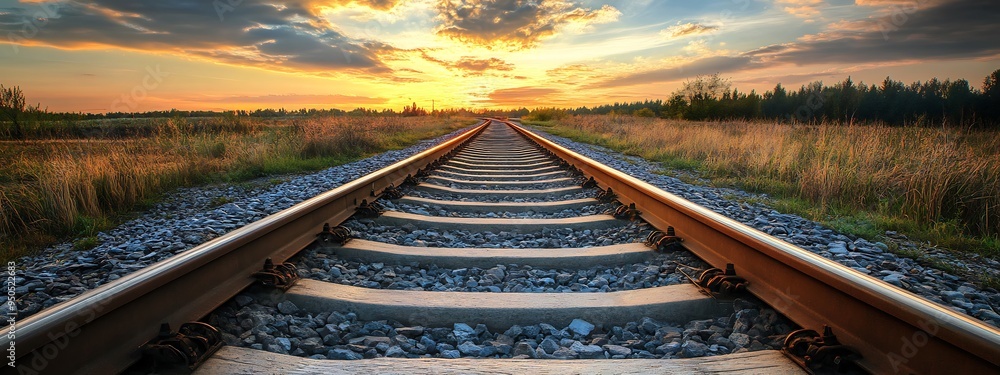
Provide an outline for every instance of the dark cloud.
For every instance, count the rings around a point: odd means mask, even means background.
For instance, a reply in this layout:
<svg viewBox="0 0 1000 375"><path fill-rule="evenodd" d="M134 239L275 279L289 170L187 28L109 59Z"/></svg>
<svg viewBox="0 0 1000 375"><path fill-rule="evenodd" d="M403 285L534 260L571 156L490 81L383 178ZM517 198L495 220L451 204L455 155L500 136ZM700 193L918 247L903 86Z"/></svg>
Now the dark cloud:
<svg viewBox="0 0 1000 375"><path fill-rule="evenodd" d="M587 86L593 88L603 88L627 86L660 82L676 81L700 75L705 75L743 70L761 68L760 64L755 64L749 57L741 56L718 56L700 59L677 67L659 69L635 73L606 80Z"/></svg>
<svg viewBox="0 0 1000 375"><path fill-rule="evenodd" d="M831 63L859 63L992 57L1000 54L1000 43L996 40L1000 32L1000 22L995 21L1000 12L1000 2L993 0L957 0L934 5L927 3L916 7L912 14L898 14L894 17L888 15L865 20L836 25L834 30L801 38L797 42L768 46L748 52L744 55L776 63L791 63L799 65ZM879 3L892 3L887 0Z"/></svg>
<svg viewBox="0 0 1000 375"><path fill-rule="evenodd" d="M614 21L621 14L613 7L606 5L597 10L585 9L564 1L556 0L489 0L478 2L471 2L463 0L441 0L437 7L443 22L437 33L466 43L480 45L490 48L524 49L534 46L540 39L555 34L557 28L570 23L587 24Z"/></svg>
<svg viewBox="0 0 1000 375"><path fill-rule="evenodd" d="M37 44L65 48L105 48L109 46L135 50L168 52L207 58L226 63L257 66L273 69L320 73L342 70L362 70L368 72L388 72L378 56L387 46L367 44L352 40L337 32L323 19L313 14L313 4L305 2L270 3L260 0L246 0L232 7L227 1L157 1L99 0L86 3L65 2L47 12L52 15L43 21L33 17L43 8L29 4L0 9L0 35L14 35L8 39L18 44ZM380 6L388 2L376 1L370 3Z"/></svg>

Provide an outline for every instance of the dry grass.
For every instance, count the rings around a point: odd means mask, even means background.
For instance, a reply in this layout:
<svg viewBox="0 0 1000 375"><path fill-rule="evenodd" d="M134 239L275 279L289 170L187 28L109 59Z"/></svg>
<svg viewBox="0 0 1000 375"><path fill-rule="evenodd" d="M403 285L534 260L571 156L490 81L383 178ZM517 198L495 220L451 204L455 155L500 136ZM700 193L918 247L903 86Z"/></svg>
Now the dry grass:
<svg viewBox="0 0 1000 375"><path fill-rule="evenodd" d="M889 127L873 125L833 126L810 126L755 122L693 122L620 116L577 116L546 125L551 132L662 162L670 167L698 169L714 181L770 194L787 199L782 205L807 213L814 218L846 226L845 230L877 235L886 230L898 230L956 248L976 250L984 244L996 244L995 238L1000 232L1000 134L993 132L971 132L948 128ZM1000 249L985 249L991 255L1000 255Z"/></svg>
<svg viewBox="0 0 1000 375"><path fill-rule="evenodd" d="M11 259L56 239L72 236L89 237L113 223L114 217L156 197L168 189L213 181L239 181L268 175L321 169L387 150L404 147L419 140L443 134L473 123L463 119L378 117L332 117L273 121L221 119L160 119L151 134L119 139L56 139L21 142L5 141L0 146L0 244L0 258Z"/></svg>

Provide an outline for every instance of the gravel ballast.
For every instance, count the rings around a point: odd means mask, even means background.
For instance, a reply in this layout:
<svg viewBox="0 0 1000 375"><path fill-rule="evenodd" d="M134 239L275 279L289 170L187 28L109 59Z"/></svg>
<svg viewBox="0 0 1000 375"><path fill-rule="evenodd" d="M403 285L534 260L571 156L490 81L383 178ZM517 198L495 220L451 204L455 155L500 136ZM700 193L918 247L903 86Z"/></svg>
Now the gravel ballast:
<svg viewBox="0 0 1000 375"><path fill-rule="evenodd" d="M350 228L356 237L372 241L408 246L456 248L566 248L604 246L627 243L642 242L652 230L651 226L642 221L633 222L622 220L618 227L606 229L595 229L575 230L571 228L545 228L538 232L524 233L515 230L509 231L502 230L481 232L462 230L445 230L419 229L411 224L396 226L381 225L370 219L352 218L341 225Z"/></svg>
<svg viewBox="0 0 1000 375"><path fill-rule="evenodd" d="M411 204L389 200L378 201L388 210L403 212L428 216L482 218L499 218L540 219L563 218L603 214L612 214L617 207L617 204L607 203L597 203L576 209L567 209L556 212L536 212L532 211L522 212L508 212L504 211L492 212L469 212L451 211L442 206L433 204Z"/></svg>
<svg viewBox="0 0 1000 375"><path fill-rule="evenodd" d="M689 282L684 273L693 277L708 266L688 251L678 251L659 254L645 262L611 267L597 266L584 269L548 269L514 264L500 265L485 269L475 267L451 269L413 263L404 265L348 261L314 248L308 250L292 261L297 264L301 276L318 280L366 288L425 291L498 292L610 292L679 284Z"/></svg>
<svg viewBox="0 0 1000 375"><path fill-rule="evenodd" d="M163 202L116 228L96 235L102 244L92 249L83 251L75 250L71 243L63 243L44 250L38 254L17 260L16 290L19 319L188 249L244 225L414 154L459 133L455 133L402 150L387 152L374 157L307 175L288 177L284 182L260 187L216 186L180 189L168 195ZM677 195L820 255L992 324L1000 326L1000 293L994 289L981 289L963 278L890 253L888 244L844 235L794 215L783 214L761 204L748 204L736 200L763 197L736 190L687 184L678 179L657 173L663 166L634 157L623 156L604 148L573 142L560 137L545 135L552 141ZM931 250L928 256L961 269L970 269L977 273L996 273L1000 268L1000 262L982 257ZM488 236L467 242L484 241L476 246L484 246L489 242L516 241L520 235L495 233L496 239ZM886 233L902 249L922 248L894 233ZM596 188L578 195L552 198L558 200L594 197ZM428 240L445 244L458 242L439 233ZM639 230L621 239L628 242L643 237ZM574 245L548 242L550 247L569 247ZM0 315L8 312L5 303L0 309ZM580 238L581 234L568 233L562 235ZM420 245L415 237L410 245ZM544 247L536 241L531 247ZM229 202L218 206L221 199Z"/></svg>
<svg viewBox="0 0 1000 375"><path fill-rule="evenodd" d="M514 326L497 333L485 325L457 322L449 327L405 326L395 321L363 321L353 313L333 312L311 315L300 309L291 302L270 298L279 294L243 293L210 315L209 323L221 329L226 344L316 359L350 360L381 357L488 358L585 359L664 358L690 358L780 348L786 334L795 327L774 311L749 300L738 299L734 303L734 313L728 316L685 322L661 322L648 317L622 326L602 327L578 318L563 328L544 323L528 326Z"/></svg>

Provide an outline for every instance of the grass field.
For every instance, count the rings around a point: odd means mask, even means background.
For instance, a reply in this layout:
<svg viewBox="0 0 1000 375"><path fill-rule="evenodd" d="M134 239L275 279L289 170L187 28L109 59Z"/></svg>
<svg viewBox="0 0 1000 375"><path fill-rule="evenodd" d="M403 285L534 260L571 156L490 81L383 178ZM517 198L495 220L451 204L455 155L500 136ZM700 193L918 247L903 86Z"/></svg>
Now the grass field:
<svg viewBox="0 0 1000 375"><path fill-rule="evenodd" d="M888 229L940 246L1000 258L1000 134L947 128L893 127L871 125L835 126L813 126L755 122L695 122L610 115L606 116L575 116L547 122L526 122L551 133L587 143L595 144L662 163L666 170L695 170L716 185L736 187L773 196L770 206L818 221L841 231L870 238L880 238Z"/></svg>
<svg viewBox="0 0 1000 375"><path fill-rule="evenodd" d="M81 123L77 126L60 124L52 132L36 131L29 141L0 141L0 254L3 260L12 259L62 239L76 238L77 248L97 246L95 234L114 225L121 214L154 201L164 192L172 188L215 182L236 182L271 175L318 170L393 149L403 148L424 139L442 135L473 123L473 119L418 117L334 117L267 120L227 117L223 118L188 119L118 120Z"/></svg>

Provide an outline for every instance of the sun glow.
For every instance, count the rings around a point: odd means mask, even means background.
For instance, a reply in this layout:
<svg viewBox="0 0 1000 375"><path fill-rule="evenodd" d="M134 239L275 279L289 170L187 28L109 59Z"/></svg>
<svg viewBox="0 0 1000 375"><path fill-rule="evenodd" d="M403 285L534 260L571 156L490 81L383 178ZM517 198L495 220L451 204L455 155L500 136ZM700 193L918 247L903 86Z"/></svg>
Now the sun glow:
<svg viewBox="0 0 1000 375"><path fill-rule="evenodd" d="M422 107L580 106L649 99L664 99L690 76L718 73L730 78L743 90L767 91L779 82L792 87L814 80L842 79L849 74L857 81L880 82L891 68L894 78L908 81L935 76L976 79L995 69L1000 49L984 37L1000 33L1000 26L982 16L988 11L967 12L947 1L930 2L910 11L905 24L884 26L892 10L892 1L870 1L834 6L818 1L780 0L767 4L709 6L694 3L570 1L467 2L447 0L340 0L279 2L222 0L223 7L214 10L177 3L138 3L128 6L97 1L91 3L22 1L0 10L0 32L10 37L0 40L4 85L21 85L30 98L58 111L108 112L112 101L142 84L145 67L158 66L173 73L131 109L246 109L273 107L398 109L415 102Z"/></svg>

